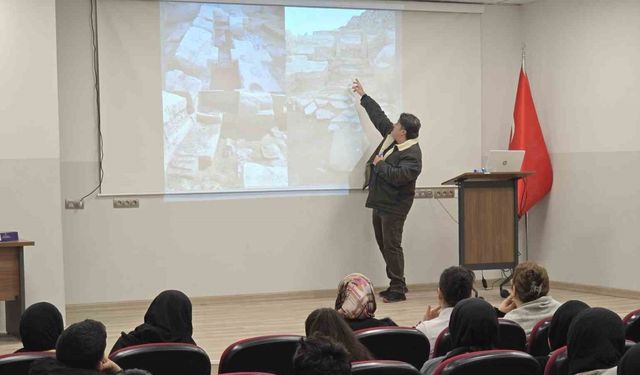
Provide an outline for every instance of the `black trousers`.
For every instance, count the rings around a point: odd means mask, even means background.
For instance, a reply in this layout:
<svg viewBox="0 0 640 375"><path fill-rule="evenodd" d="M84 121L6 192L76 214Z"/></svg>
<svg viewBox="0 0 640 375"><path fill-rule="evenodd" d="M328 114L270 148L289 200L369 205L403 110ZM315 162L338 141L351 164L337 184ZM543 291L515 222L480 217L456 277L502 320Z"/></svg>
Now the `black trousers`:
<svg viewBox="0 0 640 375"><path fill-rule="evenodd" d="M390 280L390 285L389 290L396 292L404 293L406 285L404 274L404 258L402 246L401 247L403 228L407 216L384 212L373 208L373 224L376 240L386 264L386 272L387 276Z"/></svg>

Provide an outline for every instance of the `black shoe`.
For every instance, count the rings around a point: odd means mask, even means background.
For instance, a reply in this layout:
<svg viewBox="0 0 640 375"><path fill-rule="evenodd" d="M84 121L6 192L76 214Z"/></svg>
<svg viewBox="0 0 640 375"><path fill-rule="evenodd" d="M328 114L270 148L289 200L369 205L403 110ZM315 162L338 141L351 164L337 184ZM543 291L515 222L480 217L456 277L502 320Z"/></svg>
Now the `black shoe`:
<svg viewBox="0 0 640 375"><path fill-rule="evenodd" d="M388 289L379 292L379 296L385 298L390 291L390 288L386 288ZM409 292L409 290L405 285L404 290L404 292L405 294Z"/></svg>
<svg viewBox="0 0 640 375"><path fill-rule="evenodd" d="M390 303L404 301L406 300L406 297L404 293L397 292L393 291L388 291L384 297L383 296L383 301L386 303Z"/></svg>

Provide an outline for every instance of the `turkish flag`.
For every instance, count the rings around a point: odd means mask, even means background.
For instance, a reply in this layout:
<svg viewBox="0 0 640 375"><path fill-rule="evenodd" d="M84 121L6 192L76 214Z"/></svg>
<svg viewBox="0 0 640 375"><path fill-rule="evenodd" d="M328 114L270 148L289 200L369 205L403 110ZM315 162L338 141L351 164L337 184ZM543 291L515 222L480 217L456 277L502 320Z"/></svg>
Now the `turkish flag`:
<svg viewBox="0 0 640 375"><path fill-rule="evenodd" d="M551 162L537 116L527 75L521 67L514 111L514 124L509 145L509 150L526 150L521 171L534 171L535 174L518 181L518 217L525 213L550 191L553 181L553 174Z"/></svg>

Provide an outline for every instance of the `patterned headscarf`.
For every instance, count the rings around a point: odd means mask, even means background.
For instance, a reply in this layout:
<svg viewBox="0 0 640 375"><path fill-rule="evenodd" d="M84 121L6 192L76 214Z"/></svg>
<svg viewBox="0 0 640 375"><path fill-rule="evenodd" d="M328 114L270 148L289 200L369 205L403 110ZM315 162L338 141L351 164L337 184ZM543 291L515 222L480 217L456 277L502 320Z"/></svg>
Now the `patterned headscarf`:
<svg viewBox="0 0 640 375"><path fill-rule="evenodd" d="M375 293L374 288L370 280L364 275L358 273L354 273L346 276L340 283L338 287L338 295L335 304L335 309L347 319L356 320L361 320L374 317L376 308Z"/></svg>

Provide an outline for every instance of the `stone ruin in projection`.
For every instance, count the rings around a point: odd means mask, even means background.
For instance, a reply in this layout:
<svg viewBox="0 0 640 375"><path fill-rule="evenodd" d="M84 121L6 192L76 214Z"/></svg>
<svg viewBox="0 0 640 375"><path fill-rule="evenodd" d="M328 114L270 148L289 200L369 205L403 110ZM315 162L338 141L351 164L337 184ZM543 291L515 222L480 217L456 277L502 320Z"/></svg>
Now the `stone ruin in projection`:
<svg viewBox="0 0 640 375"><path fill-rule="evenodd" d="M393 95L390 91L395 64L395 24L392 12L365 12L337 30L325 30L302 36L285 35L284 8L267 6L162 3L163 102L165 149L165 178L167 191L229 191L255 188L260 189L345 184L354 167L365 158L368 147L353 100L348 91L351 80L356 76L376 83L376 92L388 93L388 97L376 97L382 105L391 105Z"/></svg>

